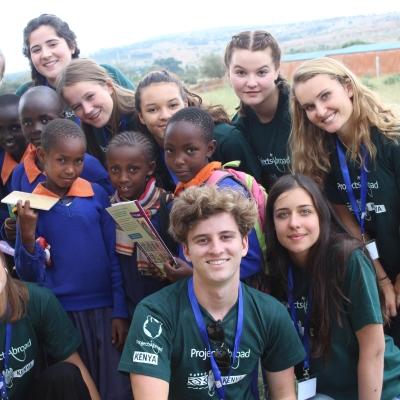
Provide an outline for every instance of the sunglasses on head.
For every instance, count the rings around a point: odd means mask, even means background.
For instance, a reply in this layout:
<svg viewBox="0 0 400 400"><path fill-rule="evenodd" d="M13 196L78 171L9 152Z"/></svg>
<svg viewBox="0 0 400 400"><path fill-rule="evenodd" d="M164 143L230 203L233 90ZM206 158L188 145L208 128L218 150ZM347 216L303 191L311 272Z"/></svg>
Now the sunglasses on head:
<svg viewBox="0 0 400 400"><path fill-rule="evenodd" d="M222 370L229 370L231 363L231 354L228 348L224 342L225 336L223 328L222 321L218 319L218 321L207 324L207 331L208 337L211 343L216 346L212 349L214 358L218 366Z"/></svg>

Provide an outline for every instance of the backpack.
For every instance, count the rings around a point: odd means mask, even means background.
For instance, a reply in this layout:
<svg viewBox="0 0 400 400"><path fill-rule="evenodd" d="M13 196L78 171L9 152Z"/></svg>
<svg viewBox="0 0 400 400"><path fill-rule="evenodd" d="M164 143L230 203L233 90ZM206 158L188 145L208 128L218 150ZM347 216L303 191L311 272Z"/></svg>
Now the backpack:
<svg viewBox="0 0 400 400"><path fill-rule="evenodd" d="M266 215L266 208L267 194L264 187L256 181L254 177L242 171L237 170L229 167L239 165L240 161L233 161L223 165L223 169L213 171L212 175L210 177L206 182L207 185L216 185L226 177L230 177L246 189L252 198L256 202L258 209L258 218L254 227L262 254L265 266L266 258L266 243L264 231ZM265 270L268 270L267 265Z"/></svg>

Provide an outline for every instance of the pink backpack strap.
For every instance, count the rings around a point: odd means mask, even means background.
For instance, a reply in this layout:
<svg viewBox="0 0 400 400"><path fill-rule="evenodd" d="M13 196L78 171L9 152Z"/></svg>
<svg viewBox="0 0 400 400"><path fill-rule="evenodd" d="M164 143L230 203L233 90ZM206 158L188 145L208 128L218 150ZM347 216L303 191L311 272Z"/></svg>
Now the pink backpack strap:
<svg viewBox="0 0 400 400"><path fill-rule="evenodd" d="M214 170L211 175L206 182L207 185L216 185L225 178L227 177L231 177L232 175L229 171L225 170Z"/></svg>

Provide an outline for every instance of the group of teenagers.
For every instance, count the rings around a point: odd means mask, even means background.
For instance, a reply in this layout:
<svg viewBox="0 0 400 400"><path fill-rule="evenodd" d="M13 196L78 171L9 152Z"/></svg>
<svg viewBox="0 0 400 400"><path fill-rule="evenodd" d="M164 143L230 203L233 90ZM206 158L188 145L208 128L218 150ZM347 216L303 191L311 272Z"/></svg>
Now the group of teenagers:
<svg viewBox="0 0 400 400"><path fill-rule="evenodd" d="M15 250L14 259L1 260L0 277L0 399L257 399L260 376L265 379L265 395L272 399L400 400L400 323L397 315L400 299L400 118L340 62L328 57L306 61L294 72L291 85L279 74L281 51L274 37L266 31L248 31L235 34L227 45L224 60L229 80L241 104L232 120L221 106L206 106L199 95L190 92L179 78L165 70L148 72L135 87L117 68L80 58L76 37L66 22L54 15L44 14L30 21L24 31L23 51L31 65L32 81L20 87L15 94L0 95L0 165L2 197L15 190L55 197L59 201L48 211L34 210L28 201L18 203L15 210L1 209L1 235ZM137 199L174 257L165 262L161 272L127 234L116 226L106 209L114 204ZM234 163L240 174L229 168Z"/></svg>

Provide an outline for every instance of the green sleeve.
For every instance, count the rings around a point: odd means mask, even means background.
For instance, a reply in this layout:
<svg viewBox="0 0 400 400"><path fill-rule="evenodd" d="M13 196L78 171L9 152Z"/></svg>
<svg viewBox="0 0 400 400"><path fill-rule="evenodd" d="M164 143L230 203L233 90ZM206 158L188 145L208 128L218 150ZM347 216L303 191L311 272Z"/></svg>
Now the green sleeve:
<svg viewBox="0 0 400 400"><path fill-rule="evenodd" d="M262 356L262 365L267 371L276 372L284 370L296 365L304 360L305 356L305 352L303 346L295 329L292 321L285 307L276 300L266 308L268 311L265 318L266 333L267 341L264 352Z"/></svg>
<svg viewBox="0 0 400 400"><path fill-rule="evenodd" d="M30 82L26 82L18 87L16 90L15 94L20 97L31 87L35 86L34 85L33 81L28 81Z"/></svg>
<svg viewBox="0 0 400 400"><path fill-rule="evenodd" d="M375 271L371 263L361 250L355 250L349 257L346 266L346 270L344 286L344 295L350 300L346 308L350 319L351 324L355 332L361 329L368 324L382 324L383 322L377 285Z"/></svg>
<svg viewBox="0 0 400 400"><path fill-rule="evenodd" d="M57 362L62 361L69 357L73 352L77 351L81 341L80 336L78 332L54 295L50 290L32 284L28 285L30 298L29 301L29 308L32 319L36 322L36 328L38 331L39 344L45 349L46 353L52 361Z"/></svg>
<svg viewBox="0 0 400 400"><path fill-rule="evenodd" d="M244 118L240 116L238 112L232 117L231 121L232 125L236 127L240 130L245 130L245 123Z"/></svg>
<svg viewBox="0 0 400 400"><path fill-rule="evenodd" d="M101 64L102 67L106 69L107 72L119 86L123 87L127 89L134 90L135 88L132 82L117 68L108 64Z"/></svg>
<svg viewBox="0 0 400 400"><path fill-rule="evenodd" d="M217 142L219 138L219 150L222 159L221 162L226 163L226 162L239 160L240 162L238 169L251 175L259 182L261 179L261 166L259 161L248 142L239 130L228 124L220 124L225 126L226 133L220 137L220 139L216 134ZM217 125L216 130L219 128Z"/></svg>
<svg viewBox="0 0 400 400"><path fill-rule="evenodd" d="M397 190L400 191L400 144L398 141L394 141L387 138L381 138L387 143L384 145L383 154L384 152L383 159L389 163L389 167L392 171L396 180ZM383 135L379 133L379 135Z"/></svg>
<svg viewBox="0 0 400 400"><path fill-rule="evenodd" d="M129 373L136 373L161 379L169 382L171 375L171 340L173 336L173 331L166 317L155 311L153 305L152 310L142 302L136 307L125 345L123 351L118 370Z"/></svg>

